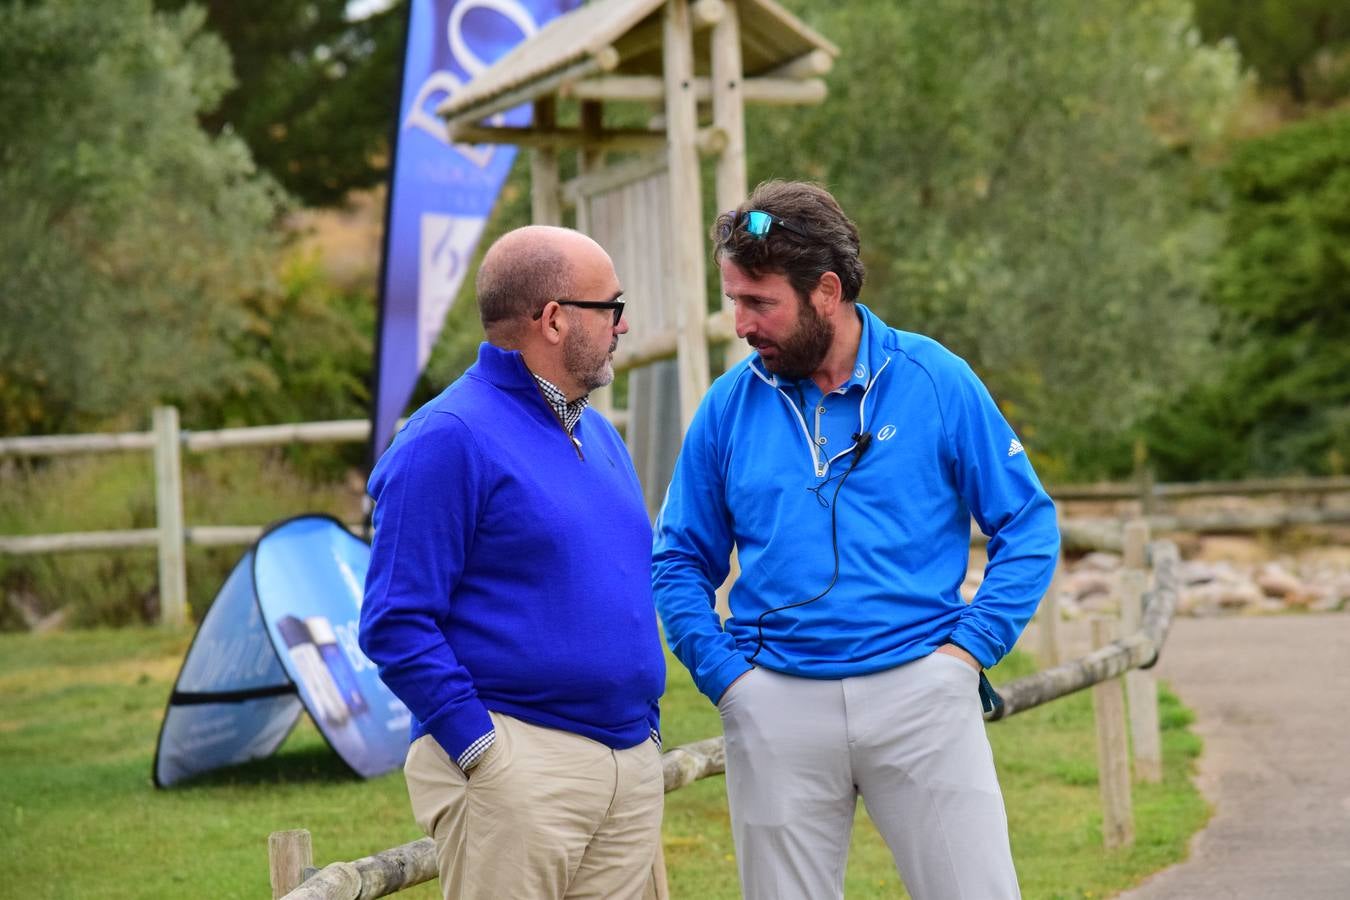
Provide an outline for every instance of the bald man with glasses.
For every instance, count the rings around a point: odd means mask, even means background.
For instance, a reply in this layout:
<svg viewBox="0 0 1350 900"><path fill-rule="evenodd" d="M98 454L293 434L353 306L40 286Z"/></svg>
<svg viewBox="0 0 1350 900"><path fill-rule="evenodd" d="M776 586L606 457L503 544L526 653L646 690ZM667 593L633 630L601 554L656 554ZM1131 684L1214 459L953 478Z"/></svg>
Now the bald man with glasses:
<svg viewBox="0 0 1350 900"><path fill-rule="evenodd" d="M532 225L506 234L489 248L476 278L477 301L487 340L465 374L411 417L371 475L375 530L360 627L361 646L414 717L405 774L415 818L436 843L443 896L456 899L641 898L648 882L660 834L663 794L658 705L666 672L650 591L651 531L638 479L623 441L610 423L587 405L588 393L614 380L613 353L627 328L621 287L608 254L590 238L568 229Z"/></svg>

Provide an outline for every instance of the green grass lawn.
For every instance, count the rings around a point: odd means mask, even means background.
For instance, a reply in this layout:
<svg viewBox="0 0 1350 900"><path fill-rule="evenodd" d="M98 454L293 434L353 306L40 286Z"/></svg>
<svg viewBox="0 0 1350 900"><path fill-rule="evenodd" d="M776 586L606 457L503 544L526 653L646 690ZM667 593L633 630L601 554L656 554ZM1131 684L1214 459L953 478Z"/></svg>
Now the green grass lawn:
<svg viewBox="0 0 1350 900"><path fill-rule="evenodd" d="M0 895L29 898L269 897L265 840L271 831L301 827L312 831L316 864L359 857L421 836L411 818L400 773L360 782L327 747L306 718L275 756L162 792L152 787L151 768L160 720L190 633L125 629L0 637ZM1165 692L1161 699L1165 776L1161 786L1136 786L1134 800L1137 840L1134 848L1107 853L1102 848L1090 698L1084 693L989 726L1007 799L1015 855L1027 899L1105 897L1184 855L1186 840L1207 818L1207 809L1189 780L1200 742L1188 731L1189 713ZM707 900L739 897L722 779L715 776L667 797L664 844L673 897ZM888 852L860 809L847 878L848 898L904 897ZM718 716L672 658L663 724L668 747L718 733ZM994 672L995 682L1027 673L1032 666L1016 655ZM430 884L400 895L425 898L439 896Z"/></svg>

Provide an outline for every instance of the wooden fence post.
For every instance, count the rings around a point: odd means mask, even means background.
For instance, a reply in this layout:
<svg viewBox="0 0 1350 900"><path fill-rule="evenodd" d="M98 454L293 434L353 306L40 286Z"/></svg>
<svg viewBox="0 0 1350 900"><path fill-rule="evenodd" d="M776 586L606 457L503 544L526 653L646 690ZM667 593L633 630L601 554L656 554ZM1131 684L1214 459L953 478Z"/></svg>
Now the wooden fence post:
<svg viewBox="0 0 1350 900"><path fill-rule="evenodd" d="M643 900L670 900L669 888L662 843L658 840L650 878L643 895Z"/></svg>
<svg viewBox="0 0 1350 900"><path fill-rule="evenodd" d="M1134 841L1129 763L1123 690L1119 678L1111 678L1094 685L1092 693L1097 735L1099 786L1103 809L1102 831L1104 846L1109 850L1132 845ZM1094 618L1091 623L1091 637L1094 648L1103 647L1112 640L1111 623L1103 618Z"/></svg>
<svg viewBox="0 0 1350 900"><path fill-rule="evenodd" d="M1038 648L1037 653L1042 670L1058 666L1063 660L1062 645L1060 633L1058 597L1065 564L1062 543L1050 584L1037 609L1036 616L1038 623Z"/></svg>
<svg viewBox="0 0 1350 900"><path fill-rule="evenodd" d="M273 900L283 897L302 883L306 869L313 865L311 834L308 830L298 829L270 833L268 840L269 872Z"/></svg>
<svg viewBox="0 0 1350 900"><path fill-rule="evenodd" d="M1143 439L1139 438L1135 442L1133 450L1136 483L1140 505L1140 515L1146 517L1153 514L1156 510L1156 502L1154 476L1149 463L1147 445Z"/></svg>
<svg viewBox="0 0 1350 900"><path fill-rule="evenodd" d="M158 538L158 566L161 624L180 627L186 620L185 538L181 475L181 441L178 410L170 406L159 406L153 410L155 491Z"/></svg>
<svg viewBox="0 0 1350 900"><path fill-rule="evenodd" d="M1156 679L1152 672L1132 668L1125 676L1135 777L1141 782L1156 783L1162 779L1161 744ZM1145 520L1136 520L1125 524L1123 566L1120 583L1120 604L1122 627L1127 635L1140 628L1143 611L1143 601L1148 579L1145 552L1149 536L1149 526Z"/></svg>

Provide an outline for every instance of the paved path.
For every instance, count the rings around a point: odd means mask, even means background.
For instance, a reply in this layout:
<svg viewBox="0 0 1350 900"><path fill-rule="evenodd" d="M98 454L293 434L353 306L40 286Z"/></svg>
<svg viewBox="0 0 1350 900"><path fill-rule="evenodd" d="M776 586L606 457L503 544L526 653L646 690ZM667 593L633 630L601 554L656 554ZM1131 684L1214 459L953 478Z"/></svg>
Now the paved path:
<svg viewBox="0 0 1350 900"><path fill-rule="evenodd" d="M1211 822L1193 839L1188 860L1157 874L1117 900L1350 900L1350 613L1322 615L1176 620L1157 670L1197 715L1196 730L1206 743L1199 767L1199 788L1215 810Z"/></svg>

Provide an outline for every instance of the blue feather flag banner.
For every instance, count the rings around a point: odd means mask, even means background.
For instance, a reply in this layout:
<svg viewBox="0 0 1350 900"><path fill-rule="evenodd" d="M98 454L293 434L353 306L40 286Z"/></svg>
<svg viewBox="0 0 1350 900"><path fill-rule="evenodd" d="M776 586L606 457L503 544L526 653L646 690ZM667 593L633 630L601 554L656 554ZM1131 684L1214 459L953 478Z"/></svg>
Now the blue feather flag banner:
<svg viewBox="0 0 1350 900"><path fill-rule="evenodd" d="M397 126L395 130L381 272L372 405L371 464L382 453L392 438L463 281L488 218L515 157L514 146L451 144L444 122L434 110L544 24L579 5L579 0L410 0ZM493 125L528 125L532 111L524 106L492 117Z"/></svg>

